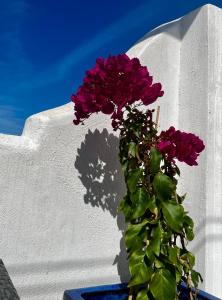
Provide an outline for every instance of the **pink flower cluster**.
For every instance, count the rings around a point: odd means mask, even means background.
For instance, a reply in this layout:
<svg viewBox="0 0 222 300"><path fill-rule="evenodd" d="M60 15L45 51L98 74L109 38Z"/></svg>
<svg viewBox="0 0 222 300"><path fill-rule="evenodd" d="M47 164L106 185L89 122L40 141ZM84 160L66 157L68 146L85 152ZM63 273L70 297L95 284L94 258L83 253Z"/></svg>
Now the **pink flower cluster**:
<svg viewBox="0 0 222 300"><path fill-rule="evenodd" d="M184 162L191 166L197 165L196 159L199 155L201 151L203 151L205 147L202 140L197 136L191 133L182 132L177 130L172 126L166 131L162 131L159 137L159 141L157 147L162 154L165 154L168 161L173 161L174 163L174 158L178 159L179 161Z"/></svg>
<svg viewBox="0 0 222 300"><path fill-rule="evenodd" d="M87 118L93 113L98 112L102 112L105 114L111 114L112 122L114 129L118 121L121 120L123 116L123 109L126 105L131 104L140 99L144 105L152 104L157 98L163 96L163 91L161 91L161 83L156 83L152 84L152 78L149 74L147 67L141 65L139 59L135 58L131 59L125 54L121 54L116 56L110 56L106 59L100 58L96 59L96 65L90 70L86 72L86 77L84 78L83 85L79 87L77 94L71 96L71 100L74 102L75 116L74 124L77 125Z"/></svg>

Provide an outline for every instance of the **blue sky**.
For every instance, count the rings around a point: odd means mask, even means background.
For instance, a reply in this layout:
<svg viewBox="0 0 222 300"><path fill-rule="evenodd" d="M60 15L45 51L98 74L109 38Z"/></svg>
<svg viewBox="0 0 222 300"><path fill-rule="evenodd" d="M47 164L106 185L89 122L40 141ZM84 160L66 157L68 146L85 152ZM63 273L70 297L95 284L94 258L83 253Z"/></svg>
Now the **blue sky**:
<svg viewBox="0 0 222 300"><path fill-rule="evenodd" d="M162 0L114 0L110 1L94 0L65 0L61 1L49 0L0 0L0 133L21 135L26 117L35 113L62 105L69 102L70 94L75 92L83 77L86 70L93 66L98 55L105 57L111 54L124 53L140 38L149 31L159 25L177 18L209 2L193 0L182 1L174 0L170 1ZM210 3L222 7L222 1L211 1Z"/></svg>

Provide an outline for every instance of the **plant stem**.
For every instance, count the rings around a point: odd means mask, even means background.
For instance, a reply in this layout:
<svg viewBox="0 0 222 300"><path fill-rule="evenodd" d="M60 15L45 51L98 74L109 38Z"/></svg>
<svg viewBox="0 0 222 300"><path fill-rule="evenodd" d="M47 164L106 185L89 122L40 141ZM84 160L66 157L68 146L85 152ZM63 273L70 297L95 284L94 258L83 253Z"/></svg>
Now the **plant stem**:
<svg viewBox="0 0 222 300"><path fill-rule="evenodd" d="M177 193L175 190L175 199L178 204L178 200Z"/></svg>
<svg viewBox="0 0 222 300"><path fill-rule="evenodd" d="M157 129L159 120L160 110L160 106L157 107L157 112L155 125L155 129Z"/></svg>
<svg viewBox="0 0 222 300"><path fill-rule="evenodd" d="M128 300L132 300L133 298L133 290L131 286L129 292Z"/></svg>

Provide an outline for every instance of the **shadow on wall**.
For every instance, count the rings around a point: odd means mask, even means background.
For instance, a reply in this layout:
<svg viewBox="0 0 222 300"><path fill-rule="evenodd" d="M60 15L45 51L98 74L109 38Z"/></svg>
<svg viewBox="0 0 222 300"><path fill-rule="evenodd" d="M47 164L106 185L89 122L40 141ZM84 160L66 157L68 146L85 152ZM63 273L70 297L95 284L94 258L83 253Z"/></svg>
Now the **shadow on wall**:
<svg viewBox="0 0 222 300"><path fill-rule="evenodd" d="M78 151L75 163L75 167L78 171L80 175L79 177L86 189L86 193L84 196L84 203L99 207L104 211L109 211L112 217L117 219L118 228L122 231L122 237L120 241L120 251L112 264L117 264L118 273L121 281L125 281L129 278L124 240L125 223L123 215L121 213L117 213L117 209L120 201L125 194L124 181L118 158L119 139L115 135L111 134L105 129L102 132L96 130L93 132L89 130L85 137L85 141L81 145Z"/></svg>
<svg viewBox="0 0 222 300"><path fill-rule="evenodd" d="M118 228L122 231L122 237L120 241L120 251L112 264L117 264L118 272L121 282L129 280L128 265L126 259L126 255L124 239L125 224L123 215L117 212L118 205L125 193L124 180L118 158L118 153L119 139L105 129L101 132L98 129L93 132L89 130L85 137L85 141L81 145L78 151L75 163L75 167L79 173L79 177L86 190L84 197L84 202L88 205L100 207L104 211L109 211L112 217L117 219ZM197 244L189 250L196 252L207 242L211 243L212 241L221 240L222 237L214 234L206 236L200 234L205 232L206 222L210 224L220 224L222 223L221 219L216 219L213 217L203 221L195 231L197 236L201 236L201 237Z"/></svg>

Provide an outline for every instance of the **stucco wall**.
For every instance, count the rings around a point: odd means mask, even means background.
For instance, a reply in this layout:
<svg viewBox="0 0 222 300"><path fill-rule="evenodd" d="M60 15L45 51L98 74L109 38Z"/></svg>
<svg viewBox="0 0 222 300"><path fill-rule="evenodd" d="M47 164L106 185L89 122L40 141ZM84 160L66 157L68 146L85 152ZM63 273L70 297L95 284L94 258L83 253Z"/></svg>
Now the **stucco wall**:
<svg viewBox="0 0 222 300"><path fill-rule="evenodd" d="M62 299L63 290L70 288L123 281L128 278L122 234L124 227L123 217L116 215L116 208L124 192L123 180L118 163L118 137L112 132L109 117L101 115L93 116L85 122L85 126L72 126L73 107L70 103L61 107L31 116L26 122L22 136L0 135L0 200L1 208L0 212L1 228L0 250L1 256L22 299L37 300ZM222 11L211 5L206 5L182 18L159 27L137 42L127 53L132 57L139 57L142 63L147 65L156 82L161 81L166 94L158 101L161 106L160 129L165 129L172 125L181 130L194 132L206 142L206 150L199 160L199 166L193 168L181 165L181 193L188 191L186 206L195 220L197 237L190 247L197 255L197 268L203 275L205 281L202 287L222 298L221 274L222 260L220 253L222 246L222 225L221 178L222 174L221 146L221 132L222 125L221 110L222 22Z"/></svg>

